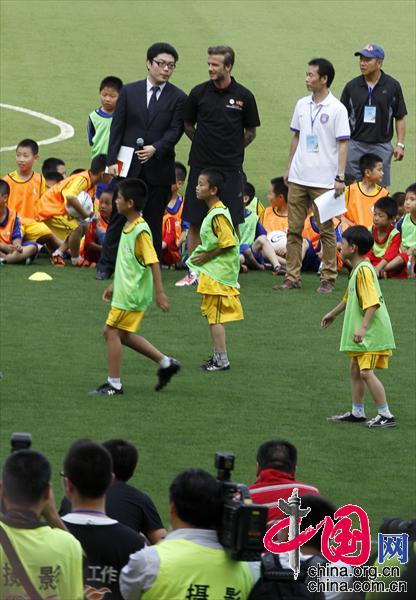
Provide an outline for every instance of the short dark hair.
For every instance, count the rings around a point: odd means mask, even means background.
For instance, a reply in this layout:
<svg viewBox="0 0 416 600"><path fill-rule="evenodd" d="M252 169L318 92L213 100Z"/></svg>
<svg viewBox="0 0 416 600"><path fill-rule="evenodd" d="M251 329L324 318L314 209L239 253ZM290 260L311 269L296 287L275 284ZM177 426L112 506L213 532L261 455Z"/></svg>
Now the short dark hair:
<svg viewBox="0 0 416 600"><path fill-rule="evenodd" d="M86 439L76 441L70 448L64 460L64 474L72 483L80 495L85 498L98 498L103 496L110 485L112 480L113 465L111 456L107 449L101 445L91 440Z"/></svg>
<svg viewBox="0 0 416 600"><path fill-rule="evenodd" d="M147 50L147 61L151 61L157 56L164 53L172 55L176 63L179 59L178 53L174 47L168 43L162 42L158 42L150 46Z"/></svg>
<svg viewBox="0 0 416 600"><path fill-rule="evenodd" d="M48 171L43 173L45 180L53 181L57 183L63 180L64 178L62 174L56 171Z"/></svg>
<svg viewBox="0 0 416 600"><path fill-rule="evenodd" d="M285 472L291 472L295 471L297 462L297 450L295 446L289 442L284 440L274 439L265 442L260 445L257 451L257 462L261 470L266 469L276 469Z"/></svg>
<svg viewBox="0 0 416 600"><path fill-rule="evenodd" d="M406 188L405 193L412 193L416 194L416 183L414 183L412 184Z"/></svg>
<svg viewBox="0 0 416 600"><path fill-rule="evenodd" d="M176 178L182 181L185 181L187 176L187 170L184 164L176 160L175 165L175 174Z"/></svg>
<svg viewBox="0 0 416 600"><path fill-rule="evenodd" d="M147 202L148 196L148 190L147 186L145 182L139 179L133 178L123 179L119 184L118 187L119 192L121 193L125 200L129 200L133 201L135 210L142 211L145 206Z"/></svg>
<svg viewBox="0 0 416 600"><path fill-rule="evenodd" d="M12 502L27 507L36 504L41 500L49 484L51 476L51 467L49 462L46 457L37 451L29 450L21 450L11 454L7 459L4 465L2 476L3 484L6 497Z"/></svg>
<svg viewBox="0 0 416 600"><path fill-rule="evenodd" d="M396 203L394 199L388 196L385 196L376 201L374 205L374 209L376 208L383 212L387 215L389 219L393 219L397 216L398 208Z"/></svg>
<svg viewBox="0 0 416 600"><path fill-rule="evenodd" d="M397 207L399 208L403 206L405 201L405 196L406 196L405 192L402 192L398 191L400 192L395 192L391 197L396 203ZM415 194L416 192L416 185L415 187Z"/></svg>
<svg viewBox="0 0 416 600"><path fill-rule="evenodd" d="M119 439L113 439L106 441L102 444L108 451L112 457L113 463L113 472L116 478L123 481L128 481L133 476L138 460L138 450L134 445L125 440Z"/></svg>
<svg viewBox="0 0 416 600"><path fill-rule="evenodd" d="M211 475L207 472L201 469L187 469L179 474L171 484L169 492L169 499L175 506L177 514L181 520L198 528L214 529L219 526L221 517L222 506L221 497L221 487L219 482Z"/></svg>
<svg viewBox="0 0 416 600"><path fill-rule="evenodd" d="M105 171L107 163L107 155L105 154L98 154L92 159L91 163L90 170L92 174L97 175Z"/></svg>
<svg viewBox="0 0 416 600"><path fill-rule="evenodd" d="M10 187L7 181L0 179L0 195L9 195L10 193Z"/></svg>
<svg viewBox="0 0 416 600"><path fill-rule="evenodd" d="M60 166L65 166L65 162L62 159L53 157L49 157L43 161L42 168L42 173L45 177L45 173L54 171L55 172L57 171L57 167Z"/></svg>
<svg viewBox="0 0 416 600"><path fill-rule="evenodd" d="M123 83L121 79L115 76L111 75L110 76L106 76L101 82L99 88L100 93L105 87L106 87L114 89L118 92L120 92L123 86Z"/></svg>
<svg viewBox="0 0 416 600"><path fill-rule="evenodd" d="M328 499L319 495L309 494L301 495L301 508L311 508L308 514L302 518L301 525L301 531L304 531L307 527L312 526L316 527L327 515L332 518L336 510L336 506ZM321 527L318 532L307 542L307 546L312 546L320 551L321 549L321 538L323 529Z"/></svg>
<svg viewBox="0 0 416 600"><path fill-rule="evenodd" d="M382 158L378 155L374 153L365 153L360 157L359 162L359 169L362 176L364 176L365 172L367 169L371 171L375 168L377 163L383 162Z"/></svg>
<svg viewBox="0 0 416 600"><path fill-rule="evenodd" d="M19 148L23 147L26 148L30 148L33 154L36 155L39 153L39 148L38 144L35 140L31 139L24 139L18 143L16 147L16 152Z"/></svg>
<svg viewBox="0 0 416 600"><path fill-rule="evenodd" d="M206 177L209 185L211 188L216 187L217 189L217 194L219 195L225 180L224 174L217 169L213 168L205 168L201 170L199 175L202 175Z"/></svg>
<svg viewBox="0 0 416 600"><path fill-rule="evenodd" d="M273 191L276 196L281 195L283 195L287 202L288 192L288 187L285 182L283 177L277 177L272 179L271 178L270 182L273 188Z"/></svg>
<svg viewBox="0 0 416 600"><path fill-rule="evenodd" d="M208 55L222 55L224 58L224 66L233 66L235 61L235 53L233 49L229 46L221 45L211 46L207 49Z"/></svg>
<svg viewBox="0 0 416 600"><path fill-rule="evenodd" d="M353 244L357 246L359 254L362 256L364 256L370 251L374 244L374 240L372 235L370 231L365 227L361 225L355 225L350 227L343 232L342 238L346 240L350 246Z"/></svg>
<svg viewBox="0 0 416 600"><path fill-rule="evenodd" d="M330 88L335 76L335 70L331 62L326 59L322 58L315 58L308 62L308 66L314 66L318 67L318 73L320 77L327 76L327 87Z"/></svg>
<svg viewBox="0 0 416 600"><path fill-rule="evenodd" d="M245 182L244 187L244 195L247 196L248 196L250 201L254 198L256 194L254 185L249 182Z"/></svg>

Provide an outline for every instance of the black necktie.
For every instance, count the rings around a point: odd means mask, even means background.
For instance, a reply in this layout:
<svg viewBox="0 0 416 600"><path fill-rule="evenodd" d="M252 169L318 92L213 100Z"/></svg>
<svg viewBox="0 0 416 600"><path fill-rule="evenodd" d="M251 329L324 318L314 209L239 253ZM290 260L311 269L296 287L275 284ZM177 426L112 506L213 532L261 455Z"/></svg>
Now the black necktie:
<svg viewBox="0 0 416 600"><path fill-rule="evenodd" d="M152 93L148 106L148 113L149 119L153 116L157 103L157 94L160 90L160 86L152 86L151 91L152 89Z"/></svg>

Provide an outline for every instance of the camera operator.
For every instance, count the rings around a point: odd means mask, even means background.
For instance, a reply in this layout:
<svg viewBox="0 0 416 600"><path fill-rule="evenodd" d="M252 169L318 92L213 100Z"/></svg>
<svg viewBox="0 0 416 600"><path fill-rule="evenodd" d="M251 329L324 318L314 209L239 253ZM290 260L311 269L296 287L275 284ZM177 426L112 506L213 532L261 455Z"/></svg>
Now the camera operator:
<svg viewBox="0 0 416 600"><path fill-rule="evenodd" d="M187 469L178 475L171 484L169 494L169 518L171 530L163 541L154 546L148 547L130 556L129 562L122 570L120 577L120 589L125 600L171 600L179 598L203 598L219 600L230 598L246 600L257 576L258 564L254 565L251 572L250 563L233 561L227 554L218 540L217 529L220 523L222 511L221 484L208 473L199 469Z"/></svg>
<svg viewBox="0 0 416 600"><path fill-rule="evenodd" d="M1 566L0 595L1 599L28 598L39 600L47 597L59 599L83 600L82 548L78 541L66 530L57 513L50 481L51 475L51 468L47 459L41 454L32 450L21 450L11 454L4 464L0 492L2 511L0 515L0 562ZM42 516L47 522L41 522Z"/></svg>

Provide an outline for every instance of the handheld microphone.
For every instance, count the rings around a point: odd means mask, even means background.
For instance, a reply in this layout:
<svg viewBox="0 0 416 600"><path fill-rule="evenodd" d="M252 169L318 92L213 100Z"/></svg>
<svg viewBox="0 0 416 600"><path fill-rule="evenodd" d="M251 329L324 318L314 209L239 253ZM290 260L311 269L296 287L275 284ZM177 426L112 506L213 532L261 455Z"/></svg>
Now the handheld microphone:
<svg viewBox="0 0 416 600"><path fill-rule="evenodd" d="M136 139L136 148L139 152L140 151L143 149L144 145L144 139L140 137Z"/></svg>

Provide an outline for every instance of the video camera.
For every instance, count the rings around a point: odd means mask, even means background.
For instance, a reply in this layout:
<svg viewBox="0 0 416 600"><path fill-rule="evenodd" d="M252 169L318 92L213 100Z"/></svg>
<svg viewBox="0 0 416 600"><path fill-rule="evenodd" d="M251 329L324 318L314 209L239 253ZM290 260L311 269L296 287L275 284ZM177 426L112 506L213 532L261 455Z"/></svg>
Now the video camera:
<svg viewBox="0 0 416 600"><path fill-rule="evenodd" d="M233 560L248 561L258 561L264 551L263 540L267 527L268 507L252 503L249 491L246 485L230 481L231 472L234 467L235 455L227 452L215 452L215 467L217 471L217 479L221 482L223 507L221 524L218 531L219 539L229 555Z"/></svg>
<svg viewBox="0 0 416 600"><path fill-rule="evenodd" d="M409 535L409 541L416 541L416 519L408 520L403 520L398 517L385 517L383 520L379 530L380 533L389 534L398 534L405 533Z"/></svg>

